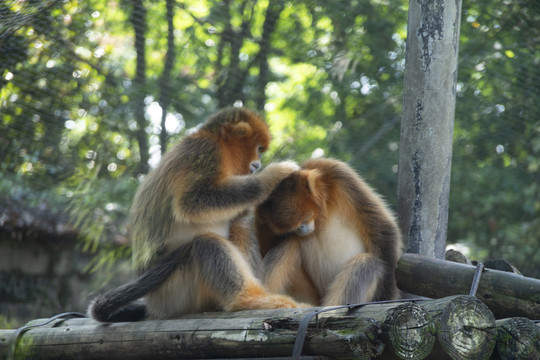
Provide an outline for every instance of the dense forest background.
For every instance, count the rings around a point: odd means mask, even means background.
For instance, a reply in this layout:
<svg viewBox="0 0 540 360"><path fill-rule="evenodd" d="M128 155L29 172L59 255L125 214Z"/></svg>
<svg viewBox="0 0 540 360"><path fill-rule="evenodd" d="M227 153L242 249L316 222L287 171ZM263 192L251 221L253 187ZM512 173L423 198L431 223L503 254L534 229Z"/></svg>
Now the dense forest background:
<svg viewBox="0 0 540 360"><path fill-rule="evenodd" d="M402 0L201 1L187 0L68 0L16 1L0 2L0 206L46 207L48 212L70 217L68 223L78 229L82 250L96 255L86 270L90 272L130 256L124 221L136 187L142 177L168 147L219 108L230 105L244 105L263 112L271 127L273 143L263 162L292 158L300 161L313 156L335 157L347 161L394 206L395 202L408 1ZM467 0L463 3L448 235L448 244L460 244L472 259L504 258L516 265L524 275L540 277L540 106L540 2L531 0Z"/></svg>

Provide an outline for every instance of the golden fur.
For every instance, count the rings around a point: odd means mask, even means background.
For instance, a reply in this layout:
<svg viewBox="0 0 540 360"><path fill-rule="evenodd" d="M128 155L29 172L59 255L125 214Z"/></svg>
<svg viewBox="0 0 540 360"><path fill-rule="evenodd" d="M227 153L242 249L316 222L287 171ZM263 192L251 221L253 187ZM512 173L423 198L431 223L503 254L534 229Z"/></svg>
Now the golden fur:
<svg viewBox="0 0 540 360"><path fill-rule="evenodd" d="M335 305L397 298L399 294L394 277L394 271L403 247L399 229L393 215L384 202L347 164L333 159L314 159L305 162L300 170L290 175L282 181L266 201L257 208L256 217L257 233L265 267L265 281L270 290L288 294L300 301L309 301L315 304Z"/></svg>
<svg viewBox="0 0 540 360"><path fill-rule="evenodd" d="M282 179L298 169L294 162L273 163L257 174L251 174L260 167L259 154L268 148L270 137L267 125L256 113L246 109L227 108L210 117L196 132L186 137L163 156L159 165L147 175L136 193L130 215L130 226L133 245L133 262L140 275L139 279L96 300L90 307L90 314L100 321L114 321L119 306L128 303L136 296L145 295L145 313L147 318L162 319L199 311L294 307L298 304L287 296L268 293L255 274L262 268L260 255L249 216L250 210L266 198Z"/></svg>

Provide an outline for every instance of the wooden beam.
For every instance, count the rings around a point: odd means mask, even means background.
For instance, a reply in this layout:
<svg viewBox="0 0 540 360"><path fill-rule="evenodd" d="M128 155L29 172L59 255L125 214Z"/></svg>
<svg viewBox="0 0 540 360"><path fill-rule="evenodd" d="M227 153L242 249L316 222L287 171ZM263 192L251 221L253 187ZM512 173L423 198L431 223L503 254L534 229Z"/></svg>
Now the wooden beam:
<svg viewBox="0 0 540 360"><path fill-rule="evenodd" d="M498 339L496 348L497 355L502 359L514 358L517 359L540 359L540 327L532 321L526 318L520 317L497 320L496 322Z"/></svg>
<svg viewBox="0 0 540 360"><path fill-rule="evenodd" d="M432 298L439 298L461 294L468 294L471 286L475 271L475 266L463 264L412 254L405 254L400 258L396 272L396 276L398 287L405 292ZM489 269L485 269L481 276L477 293L477 297L490 308L497 318L512 317L526 317L530 319L540 319L540 280L523 276L518 274Z"/></svg>
<svg viewBox="0 0 540 360"><path fill-rule="evenodd" d="M490 355L494 346L494 317L478 299L466 295L434 300L406 301L348 306L337 309L318 308L266 310L194 314L181 319L173 320L104 324L88 319L57 320L46 325L30 328L19 337L14 358L51 359L63 358L90 359L172 359L183 358L200 359L280 357L291 357L297 336L305 336L302 356L348 359L369 359L382 356L382 359L429 358L436 344L441 344L443 354L466 359L475 354L478 360ZM0 358L4 358L13 342L14 330L0 330ZM300 323L309 316L309 320L306 334L299 333ZM330 310L311 317L315 311ZM44 323L42 318L28 325ZM475 346L469 347L463 344L468 342Z"/></svg>

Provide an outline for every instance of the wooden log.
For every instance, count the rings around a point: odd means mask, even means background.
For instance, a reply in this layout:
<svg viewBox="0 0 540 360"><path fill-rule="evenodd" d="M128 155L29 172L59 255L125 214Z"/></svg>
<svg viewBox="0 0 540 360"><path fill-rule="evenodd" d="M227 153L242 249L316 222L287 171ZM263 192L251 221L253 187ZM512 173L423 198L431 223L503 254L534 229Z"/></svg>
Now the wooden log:
<svg viewBox="0 0 540 360"><path fill-rule="evenodd" d="M130 359L216 358L291 357L300 322L315 311L324 308L307 308L194 314L178 320L148 321L129 323L102 324L86 318L82 319L57 320L44 326L31 328L20 336L15 358L49 359L125 359L128 353ZM464 346L472 344L489 356L492 349L488 328L494 328L494 316L474 297L458 296L444 299L373 304L329 310L310 319L302 352L304 356L318 356L343 359L371 359L382 355L382 359L422 359L431 354L436 337L446 357L469 359L474 352ZM4 330L0 335L0 358L6 357L10 337L15 331ZM33 321L29 325L43 324L42 319Z"/></svg>
<svg viewBox="0 0 540 360"><path fill-rule="evenodd" d="M516 359L526 359L535 360L540 359L540 327L530 320L522 317L512 318L497 320L496 324L497 328L497 340L496 352L499 358L503 360Z"/></svg>
<svg viewBox="0 0 540 360"><path fill-rule="evenodd" d="M420 360L426 358L432 351L435 343L436 327L431 317L425 309L419 304L410 302L412 303L404 303L389 311L384 322L384 329L395 355L402 359L416 359Z"/></svg>
<svg viewBox="0 0 540 360"><path fill-rule="evenodd" d="M88 319L70 319L57 324L53 327L37 327L29 330L20 338L16 353L16 358L48 359L125 359L128 353L130 359L224 358L239 357L287 357L291 356L299 321L315 309L287 309L205 314L199 318L193 317L185 319L128 323L100 324ZM376 320L351 315L346 308L332 312L319 315L319 321L308 328L304 350L304 354L346 359L351 358L370 358L381 353L384 348L381 326ZM0 348L0 358L6 357L7 349ZM34 323L43 321L38 319Z"/></svg>
<svg viewBox="0 0 540 360"><path fill-rule="evenodd" d="M454 296L431 301L427 301L423 302L423 307L433 318L437 328L437 342L442 347L443 351L453 359L473 359L477 360L490 358L496 344L495 317L488 307L475 297L467 296Z"/></svg>
<svg viewBox="0 0 540 360"><path fill-rule="evenodd" d="M400 258L396 272L397 285L402 291L432 298L440 298L460 294L468 294L471 286L475 271L475 267L470 265L456 263L407 253ZM490 308L497 318L514 317L526 317L532 319L540 319L540 280L512 273L489 269L485 269L482 274L477 293L477 297Z"/></svg>
<svg viewBox="0 0 540 360"><path fill-rule="evenodd" d="M8 354L9 346L10 342L9 342L12 336L15 332L17 330L4 329L0 329L0 359L6 359Z"/></svg>

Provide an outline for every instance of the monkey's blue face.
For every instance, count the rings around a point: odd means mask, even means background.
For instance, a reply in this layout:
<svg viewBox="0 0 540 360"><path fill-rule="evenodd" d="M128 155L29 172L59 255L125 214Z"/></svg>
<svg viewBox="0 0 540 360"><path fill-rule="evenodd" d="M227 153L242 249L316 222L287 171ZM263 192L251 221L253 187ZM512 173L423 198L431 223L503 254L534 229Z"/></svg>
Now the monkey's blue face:
<svg viewBox="0 0 540 360"><path fill-rule="evenodd" d="M260 160L255 160L250 163L250 173L252 174L254 173L261 168L262 165Z"/></svg>
<svg viewBox="0 0 540 360"><path fill-rule="evenodd" d="M315 229L315 224L313 220L303 223L294 231L296 235L303 236L305 236L311 234Z"/></svg>

